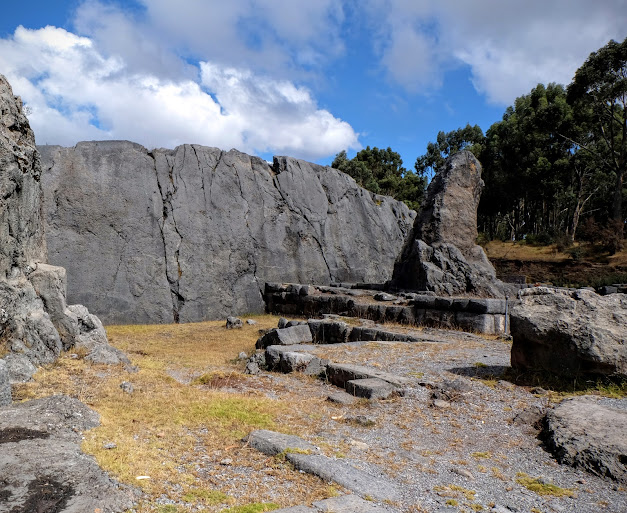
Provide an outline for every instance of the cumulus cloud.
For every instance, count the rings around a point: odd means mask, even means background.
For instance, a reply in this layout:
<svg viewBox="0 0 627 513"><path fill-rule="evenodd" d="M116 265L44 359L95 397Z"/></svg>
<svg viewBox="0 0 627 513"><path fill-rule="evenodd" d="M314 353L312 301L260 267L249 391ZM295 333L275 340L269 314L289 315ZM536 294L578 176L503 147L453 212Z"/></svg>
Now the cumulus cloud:
<svg viewBox="0 0 627 513"><path fill-rule="evenodd" d="M348 124L319 108L309 92L287 81L278 81L258 76L249 71L230 69L207 62L201 62L202 84L195 80L163 78L154 73L130 69L123 57L103 55L90 38L78 36L63 29L52 27L36 30L19 27L11 39L0 40L0 67L32 110L30 118L39 143L70 145L84 139L129 139L151 147L161 146L170 147L183 143L197 143L226 148L234 147L247 152L276 151L312 159L325 157L344 148L359 147L357 135Z"/></svg>
<svg viewBox="0 0 627 513"><path fill-rule="evenodd" d="M610 39L623 40L626 35L627 13L624 0L606 0L592 3L587 0L530 0L524 3L489 0L474 2L415 0L366 0L370 16L379 20L378 44L381 61L391 79L413 92L429 92L438 88L446 70L463 65L469 66L475 88L493 102L508 105L518 96L526 93L539 82L569 83L577 69L591 52L606 44Z"/></svg>

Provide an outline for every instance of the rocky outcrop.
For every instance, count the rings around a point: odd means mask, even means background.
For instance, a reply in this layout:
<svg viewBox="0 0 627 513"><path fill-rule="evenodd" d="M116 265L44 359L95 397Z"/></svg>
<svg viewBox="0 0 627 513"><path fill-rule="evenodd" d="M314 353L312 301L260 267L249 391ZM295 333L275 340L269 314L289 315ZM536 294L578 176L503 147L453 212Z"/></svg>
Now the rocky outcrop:
<svg viewBox="0 0 627 513"><path fill-rule="evenodd" d="M601 403L597 397L585 396L565 400L547 413L543 435L547 446L560 462L580 468L603 477L609 477L620 482L627 484L627 408L627 400L604 400L607 404Z"/></svg>
<svg viewBox="0 0 627 513"><path fill-rule="evenodd" d="M73 147L41 146L43 168L49 261L67 268L69 301L85 304L107 323L185 322L219 318L264 310L262 294L265 281L284 281L325 284L338 281L383 282L391 278L394 261L410 231L416 214L401 202L360 189L351 177L335 170L288 157L276 157L273 163L232 150L228 152L196 145L182 145L173 150L149 150L126 141L82 142Z"/></svg>
<svg viewBox="0 0 627 513"><path fill-rule="evenodd" d="M520 301L512 306L510 315L513 344L511 354L512 367L520 369L540 369L566 376L589 375L615 375L627 378L627 295L619 294L600 296L590 290L562 290L540 287L529 289L524 289L519 292Z"/></svg>
<svg viewBox="0 0 627 513"><path fill-rule="evenodd" d="M83 454L80 449L82 432L100 425L99 415L75 399L65 396L52 396L45 398L24 402L0 409L0 502L0 510L8 512L53 512L62 513L107 512L124 511L132 507L139 497L138 491L117 483L99 468L93 457Z"/></svg>
<svg viewBox="0 0 627 513"><path fill-rule="evenodd" d="M66 304L65 269L46 264L46 249L43 218L40 156L36 148L34 135L23 112L21 100L14 95L6 79L0 74L0 354L3 358L3 373L12 382L29 380L38 365L53 362L61 352L79 344L82 331L78 316ZM109 348L104 330L98 343L92 346L89 352ZM3 402L7 402L6 378L0 380L0 396ZM117 363L129 361L120 355Z"/></svg>
<svg viewBox="0 0 627 513"><path fill-rule="evenodd" d="M440 295L471 295L493 297L503 296L505 291L503 285L496 277L495 271L481 247L476 244L477 232L477 209L484 184L481 178L481 165L469 151L462 151L449 158L443 170L437 173L429 185L423 208L415 223L413 238L404 249L396 266L392 283L393 287L408 290L428 290Z"/></svg>
<svg viewBox="0 0 627 513"><path fill-rule="evenodd" d="M35 138L27 119L23 112L21 99L13 95L12 88L4 76L0 76L0 277L7 278L26 269L31 262L44 261L46 252L44 233L44 221L41 215L42 204L41 173L40 159L35 144Z"/></svg>

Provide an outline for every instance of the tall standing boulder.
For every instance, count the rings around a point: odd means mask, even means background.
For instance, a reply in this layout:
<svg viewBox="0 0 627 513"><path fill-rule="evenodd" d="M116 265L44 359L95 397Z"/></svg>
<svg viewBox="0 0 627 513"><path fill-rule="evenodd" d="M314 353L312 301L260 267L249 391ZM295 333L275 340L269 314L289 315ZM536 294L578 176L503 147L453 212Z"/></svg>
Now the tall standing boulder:
<svg viewBox="0 0 627 513"><path fill-rule="evenodd" d="M405 247L395 268L392 284L400 289L429 290L441 295L471 295L497 297L504 296L504 286L496 277L495 271L482 248L476 244L477 233L477 210L484 183L481 177L481 165L471 152L461 151L448 159L444 168L437 173L429 185L423 207L414 224L414 235L409 244Z"/></svg>
<svg viewBox="0 0 627 513"><path fill-rule="evenodd" d="M67 350L80 341L81 331L79 318L66 304L65 269L46 264L47 254L44 229L42 175L42 170L33 132L25 115L20 97L14 96L10 85L4 76L0 75L0 354L3 358L0 387L6 387L6 375L11 383L30 379L38 365L53 362L63 349ZM6 403L7 392L0 390L0 397ZM117 363L129 361L121 354ZM99 344L108 346L106 337Z"/></svg>

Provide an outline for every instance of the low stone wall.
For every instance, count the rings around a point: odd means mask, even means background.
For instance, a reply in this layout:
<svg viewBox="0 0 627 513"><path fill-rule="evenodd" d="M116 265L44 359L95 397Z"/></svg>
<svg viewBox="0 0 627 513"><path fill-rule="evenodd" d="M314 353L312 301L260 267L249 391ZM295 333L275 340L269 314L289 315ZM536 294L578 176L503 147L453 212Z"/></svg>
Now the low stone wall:
<svg viewBox="0 0 627 513"><path fill-rule="evenodd" d="M372 291L340 287L314 286L310 285L266 283L264 296L267 312L276 314L311 317L327 314L337 314L372 320L376 322L395 322L411 325L424 325L457 329L476 333L503 335L509 333L508 308L508 301L504 299L460 298L441 297L425 294L405 293L395 296L384 294L386 300L376 300L379 295Z"/></svg>

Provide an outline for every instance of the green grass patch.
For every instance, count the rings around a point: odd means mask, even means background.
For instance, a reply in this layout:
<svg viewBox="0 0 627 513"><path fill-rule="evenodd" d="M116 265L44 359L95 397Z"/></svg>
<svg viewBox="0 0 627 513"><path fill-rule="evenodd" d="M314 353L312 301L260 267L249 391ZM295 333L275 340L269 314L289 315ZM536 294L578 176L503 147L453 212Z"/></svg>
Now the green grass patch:
<svg viewBox="0 0 627 513"><path fill-rule="evenodd" d="M246 505L238 506L222 510L220 513L261 513L275 510L280 508L278 504L272 503L252 503Z"/></svg>
<svg viewBox="0 0 627 513"><path fill-rule="evenodd" d="M209 505L216 505L222 503L228 502L230 498L228 495L218 490L211 490L196 488L197 489L192 489L183 495L182 499L186 502L200 502L200 501Z"/></svg>
<svg viewBox="0 0 627 513"><path fill-rule="evenodd" d="M517 482L529 490L539 495L545 496L566 497L574 497L575 493L573 489L566 489L550 483L544 483L538 478L534 478L522 472L517 474L516 482Z"/></svg>

